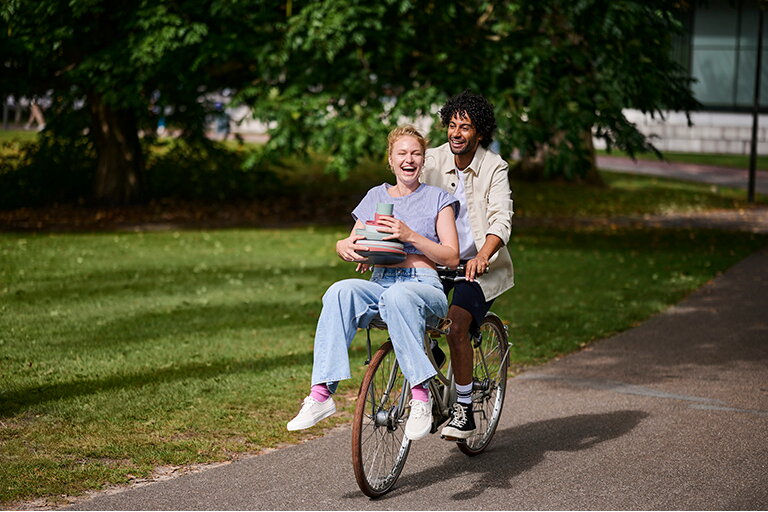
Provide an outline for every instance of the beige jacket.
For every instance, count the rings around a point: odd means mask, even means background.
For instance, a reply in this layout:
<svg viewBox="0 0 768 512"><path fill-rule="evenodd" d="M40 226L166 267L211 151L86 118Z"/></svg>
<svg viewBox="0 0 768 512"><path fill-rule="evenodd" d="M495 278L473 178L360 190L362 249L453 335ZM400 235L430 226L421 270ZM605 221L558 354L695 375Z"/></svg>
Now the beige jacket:
<svg viewBox="0 0 768 512"><path fill-rule="evenodd" d="M478 146L473 160L466 171L465 190L467 203L460 206L467 209L475 243L479 251L485 242L486 235L491 234L498 236L505 244L490 260L490 268L488 273L481 276L477 279L487 300L494 299L514 285L514 274L512 261L506 246L510 238L512 227L513 205L508 176L508 164L498 154ZM424 168L421 179L424 183L440 187L454 194L456 190L458 176L454 161L454 156L450 150L449 144L446 143L436 148L427 149Z"/></svg>

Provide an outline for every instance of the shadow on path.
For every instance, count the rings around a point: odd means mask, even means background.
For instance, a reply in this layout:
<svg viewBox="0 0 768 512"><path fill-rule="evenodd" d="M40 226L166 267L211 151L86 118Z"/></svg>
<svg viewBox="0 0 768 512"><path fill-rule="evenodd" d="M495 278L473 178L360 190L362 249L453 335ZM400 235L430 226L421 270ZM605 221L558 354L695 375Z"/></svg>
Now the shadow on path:
<svg viewBox="0 0 768 512"><path fill-rule="evenodd" d="M415 491L420 491L434 484L458 478L471 482L471 487L455 486L462 489L451 496L454 501L470 500L480 495L489 487L507 489L512 487L512 480L517 476L543 462L548 452L559 451L577 451L589 449L597 444L626 435L649 415L641 411L626 410L600 414L577 415L534 422L498 431L487 451L477 457L469 457L457 451L444 460L441 466L424 470L414 474L407 474L407 467L393 491L378 500L382 500ZM359 498L359 491L347 493L343 498Z"/></svg>

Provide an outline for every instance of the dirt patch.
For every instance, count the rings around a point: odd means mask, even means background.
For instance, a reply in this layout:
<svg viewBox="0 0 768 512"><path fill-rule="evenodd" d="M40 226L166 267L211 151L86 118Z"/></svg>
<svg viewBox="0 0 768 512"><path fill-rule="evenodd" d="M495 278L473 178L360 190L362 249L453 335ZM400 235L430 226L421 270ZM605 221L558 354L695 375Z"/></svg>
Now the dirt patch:
<svg viewBox="0 0 768 512"><path fill-rule="evenodd" d="M296 227L306 225L351 225L352 219L349 212L357 203L358 197L338 197L313 204L312 201L282 198L265 201L221 203L200 203L165 200L142 205L109 208L65 205L42 208L25 208L0 212L0 231L13 232L83 232L106 231L156 231L196 229L258 228ZM613 217L531 217L515 216L514 225L519 227L534 226L572 227L584 226L607 227L613 226L675 228L706 228L768 233L768 207L753 207L736 210L717 210L698 212L675 212L653 215Z"/></svg>

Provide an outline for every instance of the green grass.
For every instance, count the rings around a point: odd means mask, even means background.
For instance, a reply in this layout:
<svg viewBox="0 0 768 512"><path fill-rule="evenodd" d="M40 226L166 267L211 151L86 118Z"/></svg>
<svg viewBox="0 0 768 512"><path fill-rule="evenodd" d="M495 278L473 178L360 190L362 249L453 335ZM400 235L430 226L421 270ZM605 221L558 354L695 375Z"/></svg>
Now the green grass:
<svg viewBox="0 0 768 512"><path fill-rule="evenodd" d="M0 129L0 143L16 141L14 142L30 142L36 140L39 132L32 130L4 130Z"/></svg>
<svg viewBox="0 0 768 512"><path fill-rule="evenodd" d="M742 190L719 187L713 185L622 173L604 172L600 173L605 183L606 187L592 187L562 183L541 183L515 182L513 177L512 189L516 216L525 217L572 217L577 216L608 217L679 212L698 212L719 209L738 209L751 207L746 200L746 192ZM760 205L768 204L768 197L757 193L755 204Z"/></svg>
<svg viewBox="0 0 768 512"><path fill-rule="evenodd" d="M22 498L75 494L148 474L154 466L216 461L308 436L283 429L307 390L311 367L313 334L323 291L332 281L353 276L352 267L336 259L331 247L345 232L345 227L316 229L191 231L152 233L0 235L0 373L2 377L0 440L3 450L0 472L0 500L6 504ZM535 364L631 326L674 303L724 269L767 243L766 237L736 233L625 229L601 230L522 229L517 232L511 248L517 271L517 286L498 300L493 309L510 323L514 364ZM364 345L359 338L352 353L355 379L342 385L341 394L353 392L363 370ZM342 401L345 413L328 422L328 426L349 420L350 402Z"/></svg>
<svg viewBox="0 0 768 512"><path fill-rule="evenodd" d="M727 154L698 153L663 152L664 159L670 162L676 162L715 166L730 167L745 169L749 169L749 155ZM761 170L768 170L768 155L757 155L756 164L756 169ZM614 149L610 153L604 150L597 150L597 155L618 156L629 156L624 152ZM657 155L650 153L636 154L636 158L640 160L647 160L658 161Z"/></svg>

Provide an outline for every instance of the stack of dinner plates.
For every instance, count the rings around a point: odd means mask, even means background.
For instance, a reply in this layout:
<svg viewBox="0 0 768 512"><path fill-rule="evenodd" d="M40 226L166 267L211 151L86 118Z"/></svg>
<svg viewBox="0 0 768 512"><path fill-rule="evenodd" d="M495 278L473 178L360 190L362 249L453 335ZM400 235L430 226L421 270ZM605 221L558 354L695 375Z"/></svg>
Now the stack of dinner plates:
<svg viewBox="0 0 768 512"><path fill-rule="evenodd" d="M364 262L382 265L390 265L400 263L405 260L406 256L403 243L397 240L382 240L383 237L391 236L391 233L380 232L375 229L375 225L367 223L366 228L356 230L357 234L367 237L356 242L357 245L365 246L368 250L360 250L356 252L365 258Z"/></svg>

